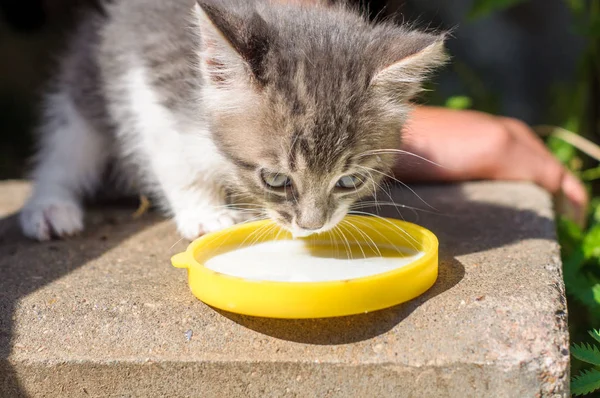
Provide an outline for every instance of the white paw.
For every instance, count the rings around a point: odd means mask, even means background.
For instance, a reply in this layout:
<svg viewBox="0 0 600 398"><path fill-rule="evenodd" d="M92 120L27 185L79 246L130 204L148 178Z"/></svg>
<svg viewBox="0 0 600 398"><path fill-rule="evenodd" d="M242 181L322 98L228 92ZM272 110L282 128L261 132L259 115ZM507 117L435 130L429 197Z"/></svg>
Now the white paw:
<svg viewBox="0 0 600 398"><path fill-rule="evenodd" d="M191 240L195 239L202 235L220 230L234 225L242 221L246 218L242 213L228 209L208 212L206 211L198 211L194 212L190 211L177 214L175 218L179 233L185 238Z"/></svg>
<svg viewBox="0 0 600 398"><path fill-rule="evenodd" d="M23 233L28 237L42 241L48 240L54 237L64 237L73 235L83 230L83 212L81 206L73 200L61 198L54 198L40 199L32 198L21 211L19 218L20 223Z"/></svg>

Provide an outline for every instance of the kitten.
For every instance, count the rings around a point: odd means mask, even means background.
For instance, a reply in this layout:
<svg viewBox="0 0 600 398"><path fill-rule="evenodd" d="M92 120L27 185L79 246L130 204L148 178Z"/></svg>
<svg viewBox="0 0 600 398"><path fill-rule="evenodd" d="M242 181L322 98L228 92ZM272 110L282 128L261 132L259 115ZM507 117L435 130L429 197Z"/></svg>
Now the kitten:
<svg viewBox="0 0 600 398"><path fill-rule="evenodd" d="M388 172L395 158L386 150L399 147L401 130L410 109L408 101L418 90L421 82L433 68L444 62L443 37L409 30L386 22L374 24L347 6L302 5L284 1L119 0L107 5L104 15L89 16L81 25L61 63L54 88L47 94L32 195L19 216L25 235L40 240L71 235L83 230L82 200L101 191L108 170L112 170L110 182L127 191L138 191L152 196L173 216L181 235L188 239L232 225L246 218L249 212L227 204L232 200L252 204L247 207L271 218L299 237L330 229L344 217L353 202L373 192L383 174Z"/></svg>

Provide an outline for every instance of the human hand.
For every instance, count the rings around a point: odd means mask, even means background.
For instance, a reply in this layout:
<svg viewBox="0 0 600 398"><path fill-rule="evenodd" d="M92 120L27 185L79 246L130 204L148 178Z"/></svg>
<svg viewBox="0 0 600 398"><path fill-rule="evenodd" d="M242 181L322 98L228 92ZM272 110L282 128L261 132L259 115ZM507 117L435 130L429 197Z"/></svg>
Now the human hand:
<svg viewBox="0 0 600 398"><path fill-rule="evenodd" d="M559 209L581 225L585 218L585 212L588 202L588 195L582 183L562 165L548 150L540 138L524 123L515 119L495 116L475 111L461 111L444 108L420 106L416 108L405 129L401 149L423 157L439 165L423 161L410 160L410 155L401 155L394 169L394 175L403 181L440 181L444 182L474 180L510 180L531 181L546 189L558 198Z"/></svg>

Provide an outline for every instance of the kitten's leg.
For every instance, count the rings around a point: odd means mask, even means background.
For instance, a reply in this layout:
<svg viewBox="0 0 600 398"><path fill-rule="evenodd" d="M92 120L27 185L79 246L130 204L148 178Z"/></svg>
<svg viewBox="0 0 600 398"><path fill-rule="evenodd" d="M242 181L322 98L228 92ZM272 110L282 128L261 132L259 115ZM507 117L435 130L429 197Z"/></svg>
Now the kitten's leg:
<svg viewBox="0 0 600 398"><path fill-rule="evenodd" d="M64 91L47 96L47 109L41 131L41 144L33 174L34 185L32 195L20 213L20 224L25 235L38 240L49 240L52 236L61 237L79 233L83 228L83 220L82 197L96 188L103 172L108 155L108 147L107 138L98 133L77 109L71 98Z"/></svg>
<svg viewBox="0 0 600 398"><path fill-rule="evenodd" d="M231 226L243 220L243 213L228 208L226 193L221 184L219 171L220 163L216 149L210 140L206 138L198 137L188 142L184 139L180 141L174 138L164 143L158 150L153 139L146 141L146 151L153 154L149 159L149 165L158 185L157 190L166 201L180 234L187 239L194 239L201 235Z"/></svg>
<svg viewBox="0 0 600 398"><path fill-rule="evenodd" d="M115 118L127 122L120 126L117 132L122 141L133 147L134 158L145 180L146 188L163 200L164 207L170 211L181 235L188 239L194 239L203 234L231 226L240 220L240 214L226 207L226 197L222 184L224 161L213 142L207 125L184 122L171 110L162 105L163 102L154 87L148 83L147 71L139 67L131 67L122 82L122 86L128 89L123 93L115 92L111 97L128 99L125 103L114 102L112 110L116 116L126 108L129 112L122 117L115 116Z"/></svg>
<svg viewBox="0 0 600 398"><path fill-rule="evenodd" d="M191 240L206 233L217 231L235 224L244 220L244 214L226 207L226 196L224 191L217 182L204 179L201 181L196 181L196 186L182 186L176 187L170 184L169 188L170 192L169 197L173 214L179 233L184 237Z"/></svg>

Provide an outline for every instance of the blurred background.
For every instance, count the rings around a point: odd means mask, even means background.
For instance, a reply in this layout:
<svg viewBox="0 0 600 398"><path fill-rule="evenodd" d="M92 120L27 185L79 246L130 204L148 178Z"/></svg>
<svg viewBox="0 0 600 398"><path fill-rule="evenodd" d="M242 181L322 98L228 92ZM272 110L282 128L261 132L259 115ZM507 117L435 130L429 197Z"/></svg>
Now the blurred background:
<svg viewBox="0 0 600 398"><path fill-rule="evenodd" d="M565 279L569 301L569 319L572 341L577 342L594 342L588 331L600 327L600 196L600 168L598 162L563 140L565 131L581 135L596 143L600 143L600 0L360 0L373 18L391 18L412 23L423 29L452 30L452 36L447 44L453 62L439 74L422 100L426 103L461 109L472 109L519 118L543 133L547 144L559 159L584 180L594 197L589 210L589 224L584 230L566 219L558 219L558 232L562 248ZM76 21L79 7L101 7L102 0L0 0L0 179L23 178L27 169L27 159L33 151L33 134L39 112L40 93L51 75L68 33ZM579 360L573 360L573 374L590 367ZM600 371L595 382L600 386Z"/></svg>

